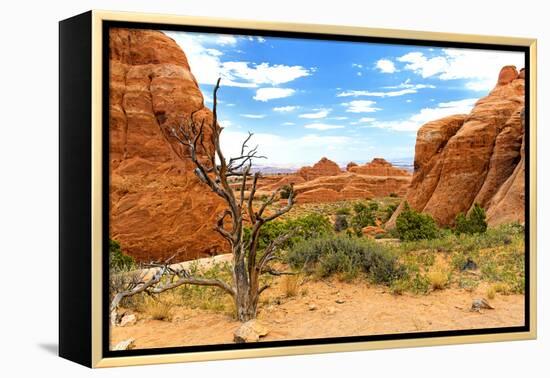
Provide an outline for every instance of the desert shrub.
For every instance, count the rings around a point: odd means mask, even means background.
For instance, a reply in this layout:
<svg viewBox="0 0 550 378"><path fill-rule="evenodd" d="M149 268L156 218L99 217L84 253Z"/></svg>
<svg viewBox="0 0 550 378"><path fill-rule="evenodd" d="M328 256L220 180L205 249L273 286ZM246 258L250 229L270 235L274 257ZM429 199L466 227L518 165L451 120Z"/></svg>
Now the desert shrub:
<svg viewBox="0 0 550 378"><path fill-rule="evenodd" d="M348 228L348 224L347 219L345 215L338 214L335 219L334 226L334 230L338 232L345 230Z"/></svg>
<svg viewBox="0 0 550 378"><path fill-rule="evenodd" d="M337 215L351 215L351 209L348 207L341 207L337 209L335 213Z"/></svg>
<svg viewBox="0 0 550 378"><path fill-rule="evenodd" d="M259 236L258 249L263 250L275 239L280 236L292 232L292 236L280 247L283 249L291 248L294 244L303 240L307 240L316 237L333 233L333 226L328 218L320 214L313 213L298 218L283 220L279 220L265 223L261 229ZM251 231L250 227L245 227L243 238L246 243L250 240Z"/></svg>
<svg viewBox="0 0 550 378"><path fill-rule="evenodd" d="M289 185L285 185L281 188L280 193L280 198L283 199L288 199L292 190L291 186Z"/></svg>
<svg viewBox="0 0 550 378"><path fill-rule="evenodd" d="M109 266L112 271L127 271L133 269L135 266L135 261L132 257L127 255L123 253L121 248L120 243L114 240L109 240Z"/></svg>
<svg viewBox="0 0 550 378"><path fill-rule="evenodd" d="M394 280L402 277L405 272L403 268L388 248L374 241L354 238L346 236L330 236L309 240L311 241L299 243L289 251L288 260L293 268L304 268L310 271L315 270L323 278L338 273L343 274L350 278L355 276L360 272L364 272L372 282L389 284Z"/></svg>
<svg viewBox="0 0 550 378"><path fill-rule="evenodd" d="M482 233L486 232L487 228L486 216L485 211L480 205L476 203L473 208L467 216L465 214L461 213L458 214L455 220L455 232L458 234L469 234Z"/></svg>
<svg viewBox="0 0 550 378"><path fill-rule="evenodd" d="M397 208L397 205L395 204L389 204L384 210L384 221L386 221L391 218L391 217Z"/></svg>
<svg viewBox="0 0 550 378"><path fill-rule="evenodd" d="M361 202L358 202L353 205L354 214L351 220L351 226L357 237L358 236L362 236L362 230L364 227L371 226L375 225L376 217L376 212L378 209L378 204L375 202L370 202L368 206Z"/></svg>
<svg viewBox="0 0 550 378"><path fill-rule="evenodd" d="M399 196L395 193L393 192L389 194L389 197L396 198Z"/></svg>
<svg viewBox="0 0 550 378"><path fill-rule="evenodd" d="M397 218L396 223L396 231L399 238L404 241L409 241L425 239L435 239L438 235L438 228L434 220L430 215L417 212L415 210L411 209L407 202L405 202L404 208Z"/></svg>

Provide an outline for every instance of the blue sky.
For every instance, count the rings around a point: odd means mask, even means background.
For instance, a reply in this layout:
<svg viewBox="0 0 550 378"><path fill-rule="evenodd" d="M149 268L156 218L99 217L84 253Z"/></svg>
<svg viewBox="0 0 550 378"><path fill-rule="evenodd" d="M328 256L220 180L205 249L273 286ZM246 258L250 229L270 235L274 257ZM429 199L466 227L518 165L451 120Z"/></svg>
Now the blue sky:
<svg viewBox="0 0 550 378"><path fill-rule="evenodd" d="M224 129L222 136L222 147L228 156L237 155L241 140L251 131L260 151L269 158L260 162L267 165L293 167L314 163L324 156L341 164L351 161L364 162L376 157L383 157L389 160L413 160L416 130L424 123L452 114L469 112L477 99L486 95L495 85L500 67L510 64L523 67L524 53L481 50L451 49L332 41L178 32L166 32L180 45L187 56L191 69L199 84L207 106L212 107L212 90L217 78L222 77L219 93L219 120Z"/></svg>

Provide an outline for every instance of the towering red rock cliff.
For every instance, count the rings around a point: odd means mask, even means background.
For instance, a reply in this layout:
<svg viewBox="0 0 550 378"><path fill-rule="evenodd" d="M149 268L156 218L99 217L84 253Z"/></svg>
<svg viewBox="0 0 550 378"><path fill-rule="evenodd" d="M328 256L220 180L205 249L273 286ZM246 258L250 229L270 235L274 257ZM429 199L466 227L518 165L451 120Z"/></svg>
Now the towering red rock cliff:
<svg viewBox="0 0 550 378"><path fill-rule="evenodd" d="M412 208L432 215L440 225L451 225L459 212L468 212L476 202L486 209L488 224L493 225L514 221L524 222L524 205L525 195L524 176L525 168L523 147L525 129L523 118L525 95L524 71L517 72L514 66L505 66L500 72L496 86L488 95L477 102L469 115L457 115L430 122L420 128L417 135L415 154L415 170L410 189L406 198ZM388 222L387 227L393 227L401 206Z"/></svg>
<svg viewBox="0 0 550 378"><path fill-rule="evenodd" d="M213 230L216 215L224 208L222 202L204 186L200 183L193 173L194 166L186 156L187 152L178 145L169 141L167 130L183 121L195 110L195 119L211 122L213 114L204 106L203 98L183 52L173 40L160 32L148 30L110 29L110 139L111 199L110 237L119 241L125 252L142 261L160 260L176 254L175 262L227 250L225 243Z"/></svg>

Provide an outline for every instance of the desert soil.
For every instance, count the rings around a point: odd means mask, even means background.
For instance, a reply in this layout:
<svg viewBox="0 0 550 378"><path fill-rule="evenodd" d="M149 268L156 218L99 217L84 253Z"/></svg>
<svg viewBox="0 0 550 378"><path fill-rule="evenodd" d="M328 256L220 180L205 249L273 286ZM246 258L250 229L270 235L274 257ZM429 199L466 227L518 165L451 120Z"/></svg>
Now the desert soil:
<svg viewBox="0 0 550 378"><path fill-rule="evenodd" d="M319 281L311 280L302 284L296 296L288 298L279 284L266 291L259 309L258 319L269 328L269 334L260 340L264 341L398 333L520 326L524 324L524 295L498 295L489 302L495 309L471 313L470 308L473 299L484 297L487 287L482 284L474 291L453 288L416 296L411 294L394 295L384 287L370 285L364 282L345 283L337 280ZM137 313L139 321L134 325L114 328L111 332L111 345L130 338L135 338L135 349L145 348L233 343L233 333L240 324L226 314L179 306L172 309L172 321L151 320Z"/></svg>

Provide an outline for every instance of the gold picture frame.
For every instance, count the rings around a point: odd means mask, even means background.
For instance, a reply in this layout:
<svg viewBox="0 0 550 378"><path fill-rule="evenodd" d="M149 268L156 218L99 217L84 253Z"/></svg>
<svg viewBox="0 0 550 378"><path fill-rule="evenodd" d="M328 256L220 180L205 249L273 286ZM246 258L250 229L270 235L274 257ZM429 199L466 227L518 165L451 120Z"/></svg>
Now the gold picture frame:
<svg viewBox="0 0 550 378"><path fill-rule="evenodd" d="M61 228L60 233L60 350L61 356L91 367L104 367L275 356L458 344L535 339L537 334L536 235L537 172L536 168L537 64L537 39L417 31L329 25L283 23L138 13L115 12L95 10L60 23L60 61L61 187L66 199L60 205ZM181 25L269 32L308 33L315 34L439 42L443 44L460 43L479 46L492 45L523 47L528 54L528 80L529 169L528 173L529 191L526 195L529 211L528 257L527 298L528 329L516 332L498 333L486 333L437 337L411 337L399 339L383 339L371 341L263 347L186 352L176 352L148 354L146 350L139 355L106 356L104 350L105 307L104 266L104 199L106 187L104 182L105 154L103 140L105 124L104 110L106 91L104 84L105 25L110 22L170 26ZM83 173L87 178L81 186L89 189L83 193L73 193L64 188L65 180L78 168L63 164L68 159L63 146L75 135L64 134L74 121L89 121L89 128L82 126L80 137L89 147L89 165ZM86 221L81 224L74 223L75 216L67 208L80 199L87 195ZM81 63L88 60L89 77L83 78L87 71L68 73L70 61ZM69 232L76 233L75 238L85 234L85 238L67 240ZM69 112L76 107L82 110L79 114ZM80 276L75 275L74 270L88 272ZM74 298L80 290L81 297L77 303ZM80 98L76 93L90 94L85 98ZM74 80L78 81L79 88L75 93ZM75 351L79 342L86 345ZM86 49L85 55L77 48ZM82 33L82 40L78 39L78 33ZM77 54L82 61L74 60ZM82 252L84 257L74 257ZM80 314L72 307L79 307ZM89 294L81 294L89 289Z"/></svg>

